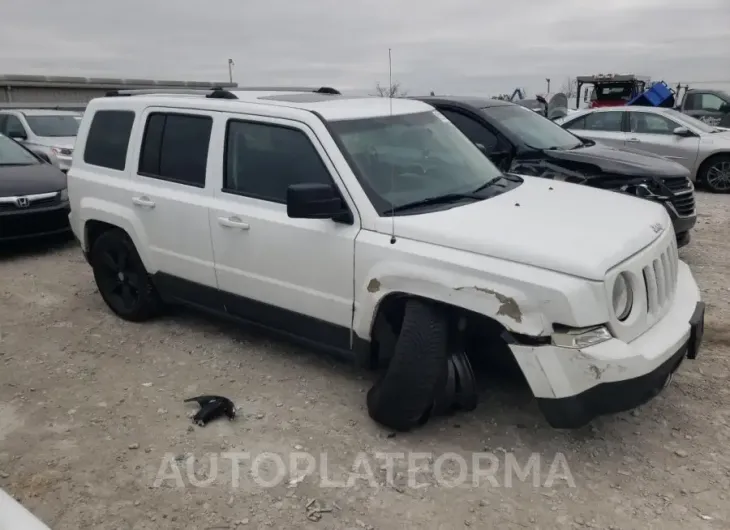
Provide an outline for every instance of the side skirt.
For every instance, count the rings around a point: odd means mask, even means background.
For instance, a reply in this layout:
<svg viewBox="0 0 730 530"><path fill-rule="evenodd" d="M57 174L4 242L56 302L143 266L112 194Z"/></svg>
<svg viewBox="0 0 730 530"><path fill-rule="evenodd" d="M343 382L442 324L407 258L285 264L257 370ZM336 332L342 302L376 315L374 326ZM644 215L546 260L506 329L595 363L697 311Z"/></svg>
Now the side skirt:
<svg viewBox="0 0 730 530"><path fill-rule="evenodd" d="M359 366L367 366L370 358L370 342L354 336L354 345L350 347L350 329L323 321L312 317L219 290L171 275L159 272L152 275L152 280L163 301L169 304L186 306L195 310L244 325L248 325L290 341L324 352Z"/></svg>

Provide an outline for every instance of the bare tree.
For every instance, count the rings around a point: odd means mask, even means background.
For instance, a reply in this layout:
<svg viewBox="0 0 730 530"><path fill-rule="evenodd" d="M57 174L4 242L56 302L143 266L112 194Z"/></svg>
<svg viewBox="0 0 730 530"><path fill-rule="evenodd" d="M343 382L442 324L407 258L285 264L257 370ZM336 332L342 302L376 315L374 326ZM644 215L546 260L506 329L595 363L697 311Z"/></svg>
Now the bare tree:
<svg viewBox="0 0 730 530"><path fill-rule="evenodd" d="M402 88L400 83L396 82L389 87L387 86L383 86L378 82L375 88L376 93L374 95L381 97L389 97L393 98L406 96L408 92Z"/></svg>

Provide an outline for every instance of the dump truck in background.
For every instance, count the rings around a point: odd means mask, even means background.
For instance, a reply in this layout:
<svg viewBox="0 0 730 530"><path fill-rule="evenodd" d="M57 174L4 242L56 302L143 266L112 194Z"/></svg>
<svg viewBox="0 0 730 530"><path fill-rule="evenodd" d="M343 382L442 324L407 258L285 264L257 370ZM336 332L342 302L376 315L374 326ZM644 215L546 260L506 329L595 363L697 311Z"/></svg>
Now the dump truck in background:
<svg viewBox="0 0 730 530"><path fill-rule="evenodd" d="M630 74L599 74L587 76L577 76L576 81L576 109L581 108L581 94L583 94L583 103L587 103L590 108L626 105L630 101L645 91L650 81L649 77ZM581 90L584 85L588 85L584 91Z"/></svg>

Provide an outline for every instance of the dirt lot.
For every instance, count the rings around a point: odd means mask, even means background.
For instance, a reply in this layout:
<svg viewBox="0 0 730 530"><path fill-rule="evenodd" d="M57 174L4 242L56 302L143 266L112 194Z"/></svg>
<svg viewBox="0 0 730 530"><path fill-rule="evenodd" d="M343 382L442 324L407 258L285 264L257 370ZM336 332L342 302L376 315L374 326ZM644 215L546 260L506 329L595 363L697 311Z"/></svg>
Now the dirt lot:
<svg viewBox="0 0 730 530"><path fill-rule="evenodd" d="M677 529L728 528L730 524L730 360L730 197L699 194L700 218L692 244L680 254L694 269L709 307L705 345L698 361L684 364L669 389L639 411L602 419L578 432L556 432L545 423L523 386L487 378L477 411L432 422L414 434L391 436L369 420L363 402L373 376L291 345L192 314L179 313L154 323L134 325L112 317L96 291L90 270L75 244L62 244L43 252L26 248L3 254L0 263L0 485L55 529L368 528L566 528ZM452 458L441 468L425 459L415 462L426 469L414 479L427 487L410 488L406 455L396 461L396 474L388 481L378 452L462 455L473 474L473 452L489 453L500 466L490 480L471 475L456 488L437 480L440 468L450 484L458 483L460 467ZM220 393L233 399L240 409L236 422L218 421L203 428L193 427L188 417L196 409L181 400L202 393ZM268 488L251 479L252 462L241 461L240 484L233 483L230 452L247 452L253 457L267 451L282 457L287 478ZM205 479L208 452L218 454L218 474L208 487L193 487L185 466L187 456ZM316 472L290 483L289 454L304 451L316 456ZM526 469L533 452L541 457L537 483L505 472L509 459ZM322 487L321 474L345 483L354 465L361 474L373 469L376 484L362 478L346 487ZM181 470L182 485L170 480L154 483L159 470ZM275 482L277 468L270 458L259 479ZM549 475L550 464L562 462L567 479Z"/></svg>

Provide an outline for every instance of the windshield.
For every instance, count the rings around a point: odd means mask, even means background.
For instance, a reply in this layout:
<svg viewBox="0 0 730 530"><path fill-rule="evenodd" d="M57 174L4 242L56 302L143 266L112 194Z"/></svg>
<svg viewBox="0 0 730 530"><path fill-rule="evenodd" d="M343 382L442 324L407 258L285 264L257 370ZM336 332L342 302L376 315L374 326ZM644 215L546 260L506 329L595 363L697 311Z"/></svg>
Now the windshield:
<svg viewBox="0 0 730 530"><path fill-rule="evenodd" d="M381 215L388 215L391 209L418 201L451 194L469 193L500 177L501 171L444 116L435 111L421 113L364 119L330 122L332 132L353 165L353 169L374 206Z"/></svg>
<svg viewBox="0 0 730 530"><path fill-rule="evenodd" d="M597 85L595 89L596 98L598 101L611 100L615 100L619 99L623 100L627 100L631 99L634 86L632 82L628 84Z"/></svg>
<svg viewBox="0 0 730 530"><path fill-rule="evenodd" d="M489 117L495 120L532 149L542 150L547 149L573 149L582 145L581 140L552 121L524 107L513 105L505 105L483 108L483 112Z"/></svg>
<svg viewBox="0 0 730 530"><path fill-rule="evenodd" d="M17 166L37 164L40 163L35 156L13 140L0 134L0 166Z"/></svg>
<svg viewBox="0 0 730 530"><path fill-rule="evenodd" d="M79 123L74 115L52 115L25 115L28 125L36 136L45 137L76 137L79 126Z"/></svg>
<svg viewBox="0 0 730 530"><path fill-rule="evenodd" d="M706 123L687 114L671 109L667 109L662 112L665 112L667 116L691 126L705 133L711 133L718 132L716 128Z"/></svg>

